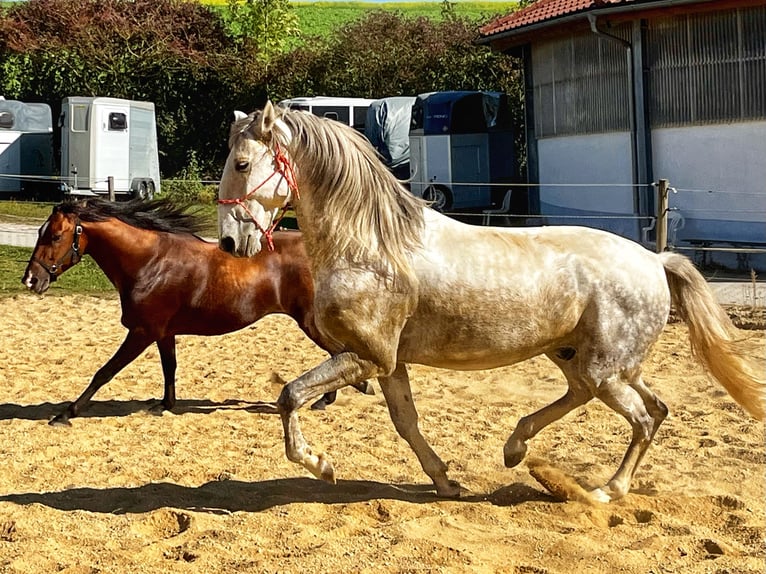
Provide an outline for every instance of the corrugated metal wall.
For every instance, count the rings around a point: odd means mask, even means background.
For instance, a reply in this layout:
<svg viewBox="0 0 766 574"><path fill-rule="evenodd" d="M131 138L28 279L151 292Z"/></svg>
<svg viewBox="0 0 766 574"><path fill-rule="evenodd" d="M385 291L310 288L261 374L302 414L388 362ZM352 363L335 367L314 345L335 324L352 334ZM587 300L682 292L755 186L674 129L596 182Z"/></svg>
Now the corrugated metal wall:
<svg viewBox="0 0 766 574"><path fill-rule="evenodd" d="M647 60L649 75L650 118L652 127L667 127L693 124L714 123L766 118L766 6L728 11L688 15L654 20L649 22Z"/></svg>
<svg viewBox="0 0 766 574"><path fill-rule="evenodd" d="M626 49L616 42L601 38L589 32L585 32L558 40L536 44L532 53L536 137L545 137L630 130L630 87ZM627 39L629 27L625 26L610 33Z"/></svg>

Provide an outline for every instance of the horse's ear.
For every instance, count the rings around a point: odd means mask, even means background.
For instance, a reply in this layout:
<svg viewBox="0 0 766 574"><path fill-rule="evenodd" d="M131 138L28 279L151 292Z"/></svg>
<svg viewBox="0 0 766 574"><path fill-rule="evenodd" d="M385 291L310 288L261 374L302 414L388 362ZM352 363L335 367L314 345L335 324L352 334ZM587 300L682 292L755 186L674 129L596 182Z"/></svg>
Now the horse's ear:
<svg viewBox="0 0 766 574"><path fill-rule="evenodd" d="M234 122L237 122L246 118L247 114L239 110L235 110L234 113Z"/></svg>
<svg viewBox="0 0 766 574"><path fill-rule="evenodd" d="M270 134L272 130L277 118L275 110L270 100L267 100L266 104L263 109L259 117L258 133L262 137Z"/></svg>

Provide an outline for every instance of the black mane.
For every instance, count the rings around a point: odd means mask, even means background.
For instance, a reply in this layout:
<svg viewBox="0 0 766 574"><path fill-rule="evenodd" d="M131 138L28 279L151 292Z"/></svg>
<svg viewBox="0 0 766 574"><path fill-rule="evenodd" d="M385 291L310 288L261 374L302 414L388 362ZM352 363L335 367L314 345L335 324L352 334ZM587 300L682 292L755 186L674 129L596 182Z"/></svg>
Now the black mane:
<svg viewBox="0 0 766 574"><path fill-rule="evenodd" d="M187 206L180 206L165 198L148 201L138 200L133 200L125 202L114 202L99 198L82 200L68 200L58 205L54 209L66 214L76 214L82 221L91 222L104 221L111 218L115 218L131 226L152 231L198 235L205 229L205 224L196 214L186 212Z"/></svg>

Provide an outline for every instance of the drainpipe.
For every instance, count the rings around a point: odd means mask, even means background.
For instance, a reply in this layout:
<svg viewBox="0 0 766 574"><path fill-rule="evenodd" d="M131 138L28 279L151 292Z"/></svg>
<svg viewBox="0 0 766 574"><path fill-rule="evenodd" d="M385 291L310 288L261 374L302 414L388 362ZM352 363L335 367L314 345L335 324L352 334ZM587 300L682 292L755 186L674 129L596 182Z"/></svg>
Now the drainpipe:
<svg viewBox="0 0 766 574"><path fill-rule="evenodd" d="M637 82L635 71L637 66L636 57L641 58L637 64L641 67L642 55L634 53L634 47L633 43L599 29L596 15L590 12L587 16L591 30L595 35L620 44L625 48L627 57L630 101L630 122L632 157L633 182L647 184L648 190L652 190L648 132L645 121L644 104L644 90L642 78ZM643 197L639 188L634 188L634 211L640 215L649 215L653 213L652 208L653 200L649 192ZM634 42L637 41L640 48L642 39L640 35L636 39L634 27Z"/></svg>

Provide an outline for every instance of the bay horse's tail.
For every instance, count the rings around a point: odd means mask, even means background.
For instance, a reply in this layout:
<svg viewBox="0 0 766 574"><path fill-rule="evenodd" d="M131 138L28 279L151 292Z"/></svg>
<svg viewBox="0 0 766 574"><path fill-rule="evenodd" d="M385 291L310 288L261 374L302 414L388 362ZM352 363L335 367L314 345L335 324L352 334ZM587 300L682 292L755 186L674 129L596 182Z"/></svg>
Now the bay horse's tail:
<svg viewBox="0 0 766 574"><path fill-rule="evenodd" d="M706 369L748 413L760 421L766 419L766 382L761 375L757 375L754 367L735 342L736 329L724 309L719 305L704 278L687 257L675 253L665 252L660 254L676 311L688 326L692 351Z"/></svg>

